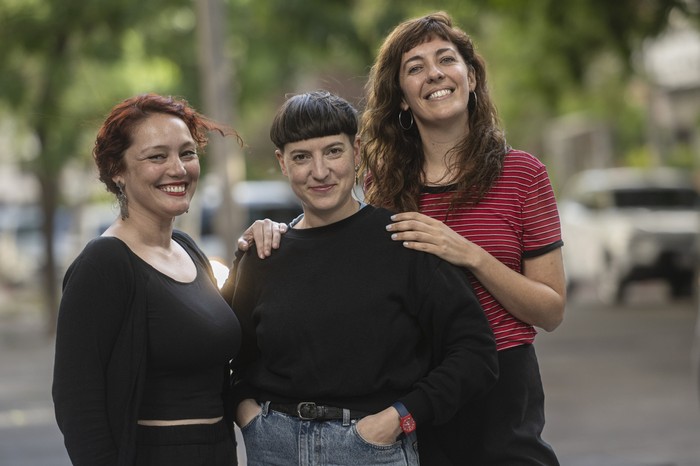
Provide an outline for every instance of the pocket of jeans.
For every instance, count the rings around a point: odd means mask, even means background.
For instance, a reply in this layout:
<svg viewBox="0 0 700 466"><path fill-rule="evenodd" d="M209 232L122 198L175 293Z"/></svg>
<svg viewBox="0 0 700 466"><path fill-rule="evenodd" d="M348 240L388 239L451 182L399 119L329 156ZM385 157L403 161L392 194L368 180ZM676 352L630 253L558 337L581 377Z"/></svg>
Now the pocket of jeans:
<svg viewBox="0 0 700 466"><path fill-rule="evenodd" d="M243 426L240 427L241 432L242 432L246 430L256 421L261 418L262 412L262 407L261 407L259 412L252 418Z"/></svg>
<svg viewBox="0 0 700 466"><path fill-rule="evenodd" d="M397 441L389 444L380 444L374 443L366 439L361 435L357 429L357 423L353 423L351 427L351 431L352 431L354 435L361 443L377 449L381 449L385 450L394 448L401 445L401 442Z"/></svg>

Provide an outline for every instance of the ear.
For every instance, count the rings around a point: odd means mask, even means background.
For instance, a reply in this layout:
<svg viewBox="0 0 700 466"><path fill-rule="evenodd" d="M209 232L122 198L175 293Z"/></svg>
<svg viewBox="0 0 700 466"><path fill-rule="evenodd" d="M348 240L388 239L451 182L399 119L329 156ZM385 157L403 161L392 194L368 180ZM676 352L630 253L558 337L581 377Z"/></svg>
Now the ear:
<svg viewBox="0 0 700 466"><path fill-rule="evenodd" d="M471 92L475 91L477 84L475 72L473 67L469 66L468 78L469 80L469 91Z"/></svg>
<svg viewBox="0 0 700 466"><path fill-rule="evenodd" d="M356 167L361 161L361 151L360 153L361 145L361 140L359 135L356 135L355 139L353 143L354 159L354 163Z"/></svg>
<svg viewBox="0 0 700 466"><path fill-rule="evenodd" d="M286 168L283 152L278 149L275 150L275 155L278 161L281 171L283 175L288 177L289 176Z"/></svg>
<svg viewBox="0 0 700 466"><path fill-rule="evenodd" d="M117 186L125 184L123 178L120 176L114 176L112 179L112 180Z"/></svg>
<svg viewBox="0 0 700 466"><path fill-rule="evenodd" d="M402 96L401 100L400 107L402 111L406 111L409 110L409 106L408 104Z"/></svg>

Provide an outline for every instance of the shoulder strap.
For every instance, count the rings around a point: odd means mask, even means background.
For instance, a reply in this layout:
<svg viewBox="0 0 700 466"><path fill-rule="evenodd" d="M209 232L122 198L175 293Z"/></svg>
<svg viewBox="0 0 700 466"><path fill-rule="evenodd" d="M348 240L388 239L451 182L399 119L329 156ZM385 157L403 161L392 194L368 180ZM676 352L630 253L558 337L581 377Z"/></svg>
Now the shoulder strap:
<svg viewBox="0 0 700 466"><path fill-rule="evenodd" d="M217 286L217 282L210 263L203 251L199 248L191 237L182 231L174 230L173 233L173 237L177 242L185 247L193 256L204 267L213 283Z"/></svg>

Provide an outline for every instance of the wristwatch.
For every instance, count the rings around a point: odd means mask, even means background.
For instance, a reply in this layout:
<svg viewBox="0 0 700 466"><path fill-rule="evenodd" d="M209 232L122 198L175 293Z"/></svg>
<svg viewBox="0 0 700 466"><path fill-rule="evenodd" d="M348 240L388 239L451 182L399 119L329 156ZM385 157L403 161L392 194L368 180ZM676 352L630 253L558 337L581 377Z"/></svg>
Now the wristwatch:
<svg viewBox="0 0 700 466"><path fill-rule="evenodd" d="M392 406L398 411L400 418L400 426L403 432L407 435L412 434L416 429L416 423L411 414L401 402L395 402Z"/></svg>

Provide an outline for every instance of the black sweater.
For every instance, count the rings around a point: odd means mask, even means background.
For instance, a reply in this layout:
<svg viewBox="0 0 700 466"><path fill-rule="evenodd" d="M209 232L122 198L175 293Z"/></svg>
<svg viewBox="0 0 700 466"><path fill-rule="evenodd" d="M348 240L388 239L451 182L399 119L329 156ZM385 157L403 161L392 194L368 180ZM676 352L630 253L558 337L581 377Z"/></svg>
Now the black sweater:
<svg viewBox="0 0 700 466"><path fill-rule="evenodd" d="M466 400L484 393L495 382L497 371L495 343L488 323L463 271L432 255L411 250L392 240L384 227L391 222L388 211L367 206L354 215L324 228L292 229L284 235L280 249L262 261L252 250L241 259L235 282L233 272L224 288L224 297L230 300L242 326L243 336L242 349L232 365L240 399L249 397L276 402L312 401L321 404L374 413L389 407L395 401L402 401L419 425L446 423Z"/></svg>

